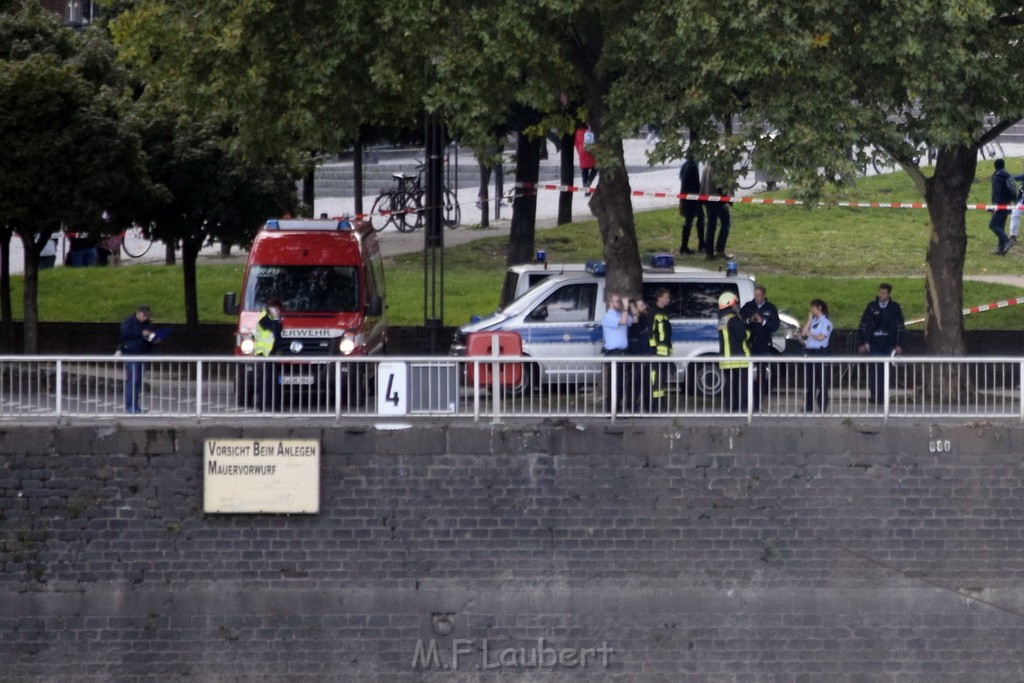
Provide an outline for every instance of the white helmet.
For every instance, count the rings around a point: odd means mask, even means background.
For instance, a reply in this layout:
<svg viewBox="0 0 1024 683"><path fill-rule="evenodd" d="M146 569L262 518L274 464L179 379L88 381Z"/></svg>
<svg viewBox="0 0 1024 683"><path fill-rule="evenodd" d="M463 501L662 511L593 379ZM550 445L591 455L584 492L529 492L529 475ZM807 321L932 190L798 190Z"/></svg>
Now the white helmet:
<svg viewBox="0 0 1024 683"><path fill-rule="evenodd" d="M719 298L719 309L722 310L731 308L738 303L738 298L736 294L732 292L723 292Z"/></svg>

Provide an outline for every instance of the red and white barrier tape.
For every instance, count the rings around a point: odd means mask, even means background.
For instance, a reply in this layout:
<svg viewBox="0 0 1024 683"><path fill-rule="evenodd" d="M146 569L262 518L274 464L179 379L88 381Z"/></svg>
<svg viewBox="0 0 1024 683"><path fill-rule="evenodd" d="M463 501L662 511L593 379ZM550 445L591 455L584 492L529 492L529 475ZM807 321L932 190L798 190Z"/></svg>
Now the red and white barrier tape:
<svg viewBox="0 0 1024 683"><path fill-rule="evenodd" d="M670 192L632 190L630 196L664 199L740 204L784 206L805 206L805 201L792 199L761 198L746 196L687 194L674 194ZM539 190L593 194L598 188L571 185L519 183L514 185L512 191L501 196L500 199L510 203L517 198L537 195ZM926 209L928 204L921 202L818 202L816 206L823 206L841 208L882 208L905 209ZM968 210L987 211L1020 209L1024 212L1024 204L995 205L981 204L975 204L964 207ZM392 215L398 215L425 211L424 206L418 209L412 208L399 211L380 210L376 215L386 218ZM352 214L351 219L368 220L375 214L369 213ZM468 206L471 202L460 202L460 205ZM498 198L492 198L490 202L498 201Z"/></svg>
<svg viewBox="0 0 1024 683"><path fill-rule="evenodd" d="M801 206L806 203L801 200L728 196L692 194L675 194L668 192L653 192L641 190L633 190L630 196L727 203L764 205ZM842 202L830 203L820 202L816 205L849 208L887 208L910 209L926 209L928 204L921 202ZM590 194L598 189L569 185L522 183L515 186L524 190L550 190L562 192L583 192ZM989 205L985 204L966 205L967 210L1013 210L1019 206L1015 204ZM1024 204L1020 204L1022 210L1024 210Z"/></svg>
<svg viewBox="0 0 1024 683"><path fill-rule="evenodd" d="M970 314L988 311L1017 305L1024 304L1024 298L1010 298L1012 299L1003 300L979 306L966 308L962 308L962 315L966 316ZM908 321L904 324L909 325L919 324L925 322L926 318L921 318Z"/></svg>

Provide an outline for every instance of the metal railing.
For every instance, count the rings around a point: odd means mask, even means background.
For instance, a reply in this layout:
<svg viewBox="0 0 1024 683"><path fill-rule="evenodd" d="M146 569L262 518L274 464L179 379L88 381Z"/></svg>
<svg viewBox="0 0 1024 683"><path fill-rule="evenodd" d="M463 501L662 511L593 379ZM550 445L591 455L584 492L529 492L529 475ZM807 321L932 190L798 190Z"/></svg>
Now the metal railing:
<svg viewBox="0 0 1024 683"><path fill-rule="evenodd" d="M142 362L140 406L148 416L174 418L295 416L320 418L450 416L497 420L507 417L695 417L796 418L825 416L875 418L1010 418L1024 421L1024 399L1021 382L1024 358L828 357L776 357L750 360L745 367L722 372L718 358L662 359L657 357L541 360L516 357L319 359L302 361L224 357L50 357L0 356L0 421L40 417L135 419L125 395L127 364Z"/></svg>

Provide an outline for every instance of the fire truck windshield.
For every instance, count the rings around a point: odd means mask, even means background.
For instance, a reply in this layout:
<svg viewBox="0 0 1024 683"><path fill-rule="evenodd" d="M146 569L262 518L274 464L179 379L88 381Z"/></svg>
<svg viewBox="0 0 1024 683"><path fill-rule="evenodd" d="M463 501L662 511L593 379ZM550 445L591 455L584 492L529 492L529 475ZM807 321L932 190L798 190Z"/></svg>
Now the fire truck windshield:
<svg viewBox="0 0 1024 683"><path fill-rule="evenodd" d="M260 265L251 267L248 277L244 299L244 310L261 310L269 299L281 299L286 312L355 312L358 308L359 295L358 268L351 266L276 266Z"/></svg>

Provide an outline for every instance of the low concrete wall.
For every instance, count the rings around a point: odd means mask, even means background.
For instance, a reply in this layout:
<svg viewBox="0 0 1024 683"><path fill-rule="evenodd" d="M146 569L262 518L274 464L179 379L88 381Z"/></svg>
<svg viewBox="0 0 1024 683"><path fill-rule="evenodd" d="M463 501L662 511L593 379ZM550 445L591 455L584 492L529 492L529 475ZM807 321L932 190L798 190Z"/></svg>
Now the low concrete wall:
<svg viewBox="0 0 1024 683"><path fill-rule="evenodd" d="M753 425L657 421L602 425L564 422L500 427L434 424L402 429L318 425L284 419L262 428L223 425L126 427L24 426L0 430L0 655L8 680L336 680L467 679L489 676L642 680L1020 680L1024 603L1024 428L1016 424L890 426L847 422ZM321 509L316 515L203 515L201 451L206 438L314 438L322 442Z"/></svg>

